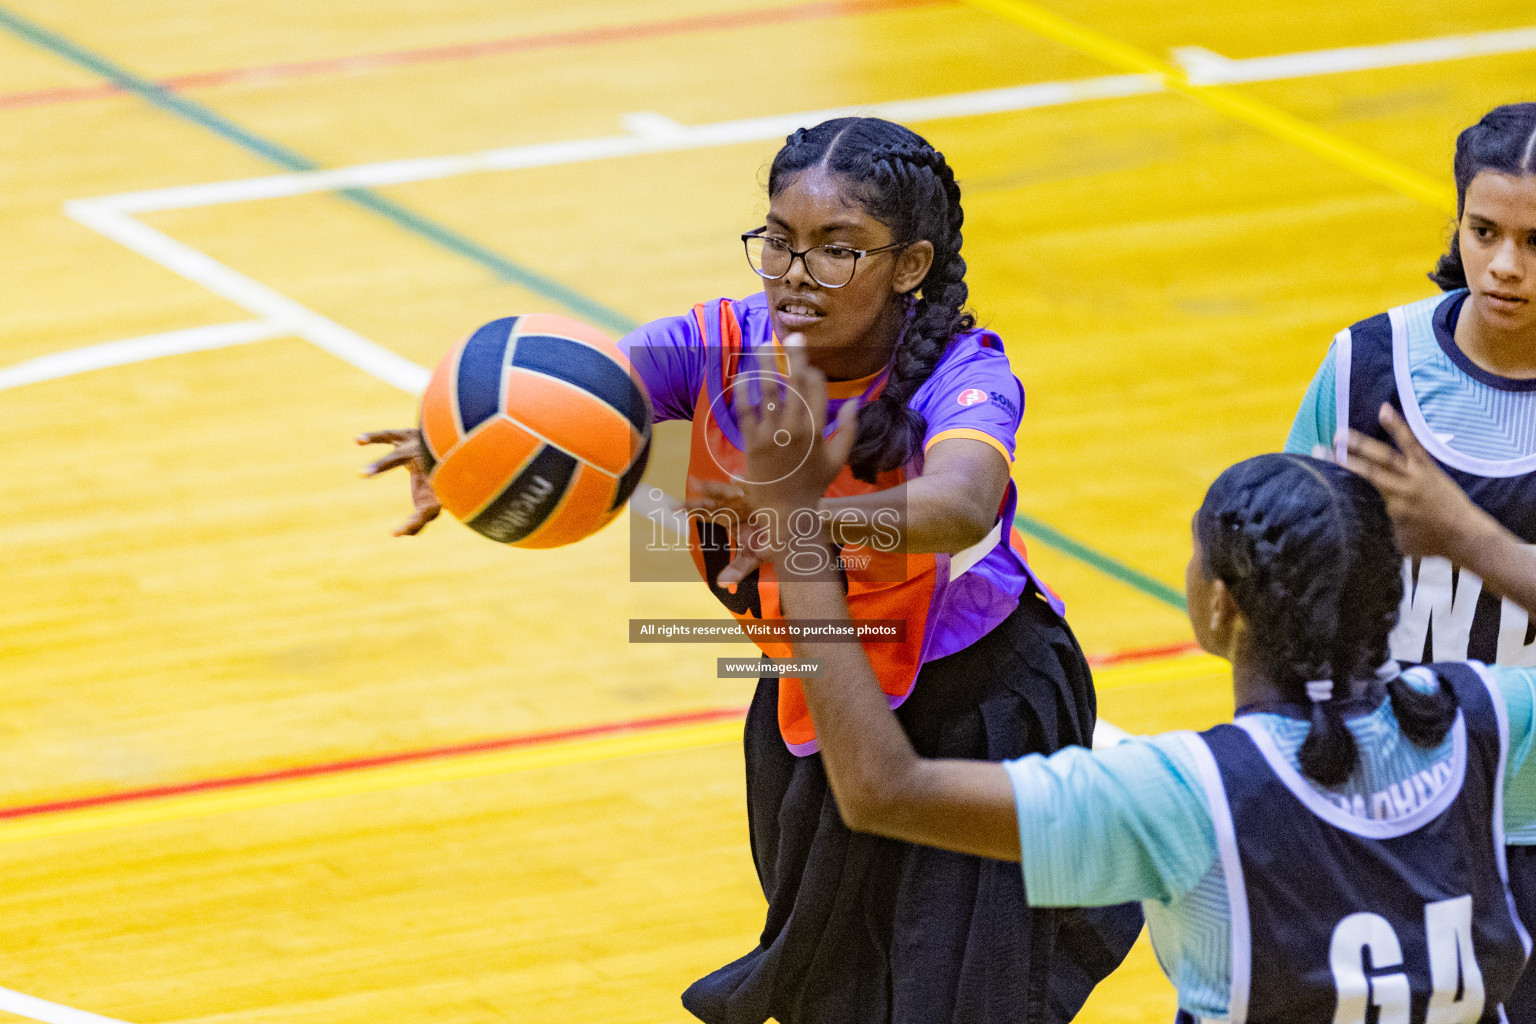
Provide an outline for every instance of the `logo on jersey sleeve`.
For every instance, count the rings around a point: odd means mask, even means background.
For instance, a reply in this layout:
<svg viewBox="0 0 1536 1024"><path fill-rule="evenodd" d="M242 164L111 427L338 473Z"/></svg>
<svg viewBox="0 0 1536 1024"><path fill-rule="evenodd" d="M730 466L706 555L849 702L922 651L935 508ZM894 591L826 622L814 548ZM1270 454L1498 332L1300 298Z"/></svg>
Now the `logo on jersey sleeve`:
<svg viewBox="0 0 1536 1024"><path fill-rule="evenodd" d="M957 398L957 404L963 407L968 407L983 403L988 401L988 393L973 387L962 392Z"/></svg>

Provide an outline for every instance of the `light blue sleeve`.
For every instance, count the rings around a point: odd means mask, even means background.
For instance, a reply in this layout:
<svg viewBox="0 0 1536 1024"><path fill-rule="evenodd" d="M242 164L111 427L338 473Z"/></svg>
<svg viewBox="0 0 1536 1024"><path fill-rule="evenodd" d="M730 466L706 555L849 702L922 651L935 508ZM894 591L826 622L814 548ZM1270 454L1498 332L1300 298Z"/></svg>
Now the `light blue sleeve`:
<svg viewBox="0 0 1536 1024"><path fill-rule="evenodd" d="M1505 831L1509 834L1536 824L1536 763L1529 757L1536 735L1536 669L1489 666L1498 690L1503 696L1509 727L1509 749L1506 762L1504 804Z"/></svg>
<svg viewBox="0 0 1536 1024"><path fill-rule="evenodd" d="M1330 344L1327 354L1305 393L1284 447L1285 452L1310 455L1316 445L1333 448L1337 414L1335 394L1335 347Z"/></svg>
<svg viewBox="0 0 1536 1024"><path fill-rule="evenodd" d="M1047 758L1037 754L1004 763L1014 789L1021 839L1021 861L1029 903L1041 906L1103 906L1138 900L1169 901L1189 893L1212 867L1218 852L1211 817L1193 760L1180 733L1135 738L1100 751L1071 746Z"/></svg>

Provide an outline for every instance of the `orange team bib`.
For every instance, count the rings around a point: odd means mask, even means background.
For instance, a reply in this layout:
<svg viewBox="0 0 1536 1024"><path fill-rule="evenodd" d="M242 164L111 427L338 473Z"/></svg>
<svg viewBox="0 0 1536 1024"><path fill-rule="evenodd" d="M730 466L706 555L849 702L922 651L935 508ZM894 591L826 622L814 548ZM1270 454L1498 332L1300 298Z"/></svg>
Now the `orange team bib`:
<svg viewBox="0 0 1536 1024"><path fill-rule="evenodd" d="M894 642L863 642L880 685L894 708L910 694L920 667L930 619L941 602L947 582L933 554L908 554L849 548L843 549L848 607L853 619L905 620L905 638ZM696 399L689 460L687 498L700 497L704 481L733 484L744 475L745 463L742 441L731 412L729 391L740 367L743 345L740 325L727 299L694 306L694 315L707 348L705 380ZM729 526L696 514L689 517L689 541L693 562L712 592L741 624L783 619L773 566L764 564L729 592L718 584L718 576L735 555L735 538ZM787 747L799 757L816 752L816 736L800 679L786 678L780 680L777 711L780 730ZM874 485L858 481L846 466L825 493L830 497L859 495L893 488L907 479L902 467L882 474ZM752 637L763 653L776 659L792 656L790 642ZM862 558L846 559L857 550Z"/></svg>

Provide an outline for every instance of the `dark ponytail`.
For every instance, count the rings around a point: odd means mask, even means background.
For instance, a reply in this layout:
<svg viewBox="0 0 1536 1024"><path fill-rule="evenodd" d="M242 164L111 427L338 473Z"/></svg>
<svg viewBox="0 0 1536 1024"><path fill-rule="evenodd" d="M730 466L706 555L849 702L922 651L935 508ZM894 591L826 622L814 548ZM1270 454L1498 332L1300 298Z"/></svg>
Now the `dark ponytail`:
<svg viewBox="0 0 1536 1024"><path fill-rule="evenodd" d="M1258 667L1290 702L1311 706L1311 730L1298 755L1303 774L1326 787L1343 783L1358 766L1359 753L1339 703L1349 696L1354 680L1378 674L1388 677L1387 689L1404 735L1417 746L1435 746L1443 740L1458 711L1454 692L1444 684L1428 695L1405 683L1388 660L1389 642L1402 594L1401 559L1382 497L1366 480L1333 464L1297 455L1258 456L1230 468L1212 485L1196 518L1207 577L1222 580L1250 625L1249 649Z"/></svg>
<svg viewBox="0 0 1536 1024"><path fill-rule="evenodd" d="M890 227L896 244L928 240L934 247L934 263L911 297L906 327L893 358L890 374L879 397L859 411L859 430L849 463L856 478L873 484L878 474L904 464L915 452L926 428L926 419L909 405L916 391L931 376L953 337L974 327L974 316L963 310L968 298L965 261L960 255L963 218L959 187L943 155L912 130L881 119L848 117L830 120L792 134L774 159L768 178L768 197L775 198L795 174L819 165L847 180L858 202L871 216Z"/></svg>
<svg viewBox="0 0 1536 1024"><path fill-rule="evenodd" d="M1459 223L1464 211L1467 188L1477 174L1485 170L1516 176L1536 174L1536 102L1497 106L1474 125L1464 130L1458 137L1454 162L1454 175L1457 192L1457 224L1453 229L1448 252L1441 256L1434 271L1427 276L1443 289L1447 291L1468 287L1459 244Z"/></svg>
<svg viewBox="0 0 1536 1024"><path fill-rule="evenodd" d="M1454 691L1443 682L1430 692L1424 692L1408 684L1402 674L1396 674L1387 684L1396 717L1405 736L1414 744L1421 747L1434 747L1442 741L1457 713L1458 705Z"/></svg>

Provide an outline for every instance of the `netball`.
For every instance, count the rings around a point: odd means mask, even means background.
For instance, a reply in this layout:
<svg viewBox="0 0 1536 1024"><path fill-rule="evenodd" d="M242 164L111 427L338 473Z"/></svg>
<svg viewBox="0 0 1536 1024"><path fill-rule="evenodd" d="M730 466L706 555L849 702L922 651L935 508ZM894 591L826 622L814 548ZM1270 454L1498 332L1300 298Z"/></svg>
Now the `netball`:
<svg viewBox="0 0 1536 1024"><path fill-rule="evenodd" d="M471 528L495 541L522 547L549 548L580 541L615 519L643 471L649 450L652 416L649 397L612 340L595 328L562 315L536 314L501 318L481 326L441 358L420 401L420 426L432 469L429 482L444 508Z"/></svg>

